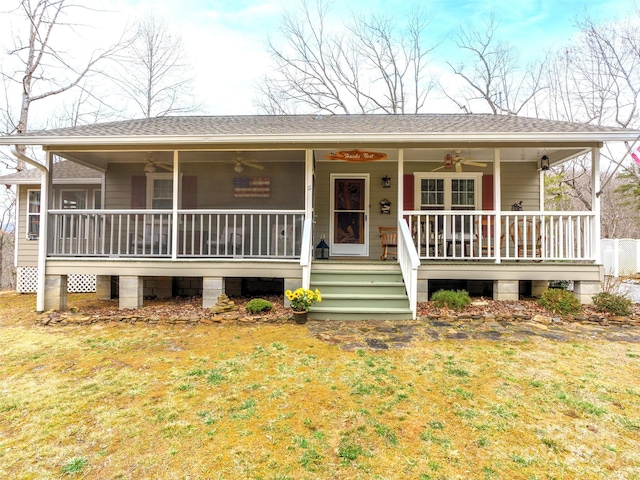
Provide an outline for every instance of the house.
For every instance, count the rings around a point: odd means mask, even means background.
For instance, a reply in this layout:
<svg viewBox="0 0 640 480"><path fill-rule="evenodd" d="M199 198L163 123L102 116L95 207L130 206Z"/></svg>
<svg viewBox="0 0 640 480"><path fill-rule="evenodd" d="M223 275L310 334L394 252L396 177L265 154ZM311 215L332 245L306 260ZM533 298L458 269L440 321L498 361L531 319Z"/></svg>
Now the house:
<svg viewBox="0 0 640 480"><path fill-rule="evenodd" d="M599 191L600 149L604 142L635 141L640 131L510 116L428 114L422 115L334 115L166 117L106 123L0 137L0 145L42 146L46 161L22 158L34 167L28 184L11 175L0 178L1 183L19 183L17 268L37 263L37 311L64 308L69 274L96 274L98 295L110 296L113 278L118 280L120 308L141 307L145 295L169 296L178 289L202 294L204 307L214 304L219 293L238 289L246 279L270 279L282 290L303 286L321 289L325 301L314 308L315 318L413 318L417 302L426 300L435 286L465 284L502 300L517 299L525 287L539 295L550 280L573 280L575 293L584 304L600 290L603 273L599 244L600 216L598 195L593 194L591 212L543 211L543 170L586 153L591 155L593 191ZM322 238L329 251L315 251ZM380 236L381 227L392 227L389 235Z"/></svg>

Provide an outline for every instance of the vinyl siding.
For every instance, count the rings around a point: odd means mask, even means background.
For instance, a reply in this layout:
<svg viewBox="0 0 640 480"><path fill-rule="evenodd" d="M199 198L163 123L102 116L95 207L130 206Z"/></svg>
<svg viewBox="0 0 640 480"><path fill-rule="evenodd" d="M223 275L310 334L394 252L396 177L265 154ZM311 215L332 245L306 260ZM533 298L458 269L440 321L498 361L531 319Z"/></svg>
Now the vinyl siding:
<svg viewBox="0 0 640 480"><path fill-rule="evenodd" d="M181 169L182 176L197 176L197 208L202 209L253 209L257 210L274 209L304 209L304 161L292 163L287 162L264 163L266 169L256 169L248 167L241 173L234 172L232 163L185 163ZM106 180L106 209L131 209L131 177L143 175L144 163L138 164L110 164ZM233 198L233 178L261 178L270 177L270 198Z"/></svg>
<svg viewBox="0 0 640 480"><path fill-rule="evenodd" d="M37 265L39 240L31 240L27 239L27 224L28 190L40 190L40 184L32 185L18 185L19 204L19 208L16 232L18 250L17 267L36 267ZM99 190L100 187L96 185L74 185L55 185L53 188L53 203L51 207L56 209L60 208L60 195L62 190L83 190L87 191L87 208L93 208L93 200L94 190Z"/></svg>

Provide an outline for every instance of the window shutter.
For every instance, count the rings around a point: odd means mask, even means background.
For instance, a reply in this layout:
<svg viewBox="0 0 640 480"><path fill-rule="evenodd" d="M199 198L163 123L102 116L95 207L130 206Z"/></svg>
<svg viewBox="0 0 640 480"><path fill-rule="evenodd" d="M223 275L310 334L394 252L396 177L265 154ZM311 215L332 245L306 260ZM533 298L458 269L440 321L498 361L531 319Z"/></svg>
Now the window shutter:
<svg viewBox="0 0 640 480"><path fill-rule="evenodd" d="M146 184L147 180L145 176L131 176L131 209L146 209Z"/></svg>
<svg viewBox="0 0 640 480"><path fill-rule="evenodd" d="M181 208L186 209L193 209L197 208L197 176L183 176L182 181L182 201Z"/></svg>
<svg viewBox="0 0 640 480"><path fill-rule="evenodd" d="M494 175L483 175L482 180L482 210L494 210Z"/></svg>
<svg viewBox="0 0 640 480"><path fill-rule="evenodd" d="M414 210L414 178L413 174L405 174L403 177L403 210Z"/></svg>

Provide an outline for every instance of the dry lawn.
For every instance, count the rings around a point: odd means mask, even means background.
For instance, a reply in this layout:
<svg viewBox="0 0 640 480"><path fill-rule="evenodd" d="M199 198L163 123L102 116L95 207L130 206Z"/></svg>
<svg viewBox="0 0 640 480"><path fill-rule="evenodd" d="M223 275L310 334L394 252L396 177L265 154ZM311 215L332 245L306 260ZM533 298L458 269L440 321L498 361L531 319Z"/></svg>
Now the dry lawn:
<svg viewBox="0 0 640 480"><path fill-rule="evenodd" d="M475 341L416 342L410 350L345 352L311 337L305 327L293 324L193 326L106 324L88 326L44 327L34 325L35 296L0 293L0 478L25 479L76 478L123 479L477 479L640 479L640 344L594 342L564 343L545 340L522 343ZM71 295L70 305L86 305L85 296Z"/></svg>

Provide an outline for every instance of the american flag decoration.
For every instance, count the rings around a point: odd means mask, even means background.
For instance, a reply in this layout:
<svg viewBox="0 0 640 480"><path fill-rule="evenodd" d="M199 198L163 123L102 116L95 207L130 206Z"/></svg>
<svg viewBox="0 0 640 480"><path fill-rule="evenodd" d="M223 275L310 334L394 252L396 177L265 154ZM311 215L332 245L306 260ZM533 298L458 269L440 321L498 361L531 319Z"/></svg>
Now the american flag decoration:
<svg viewBox="0 0 640 480"><path fill-rule="evenodd" d="M234 198L270 198L270 178L234 178Z"/></svg>
<svg viewBox="0 0 640 480"><path fill-rule="evenodd" d="M631 155L631 156L638 166L640 167L640 146L639 146L629 154Z"/></svg>

